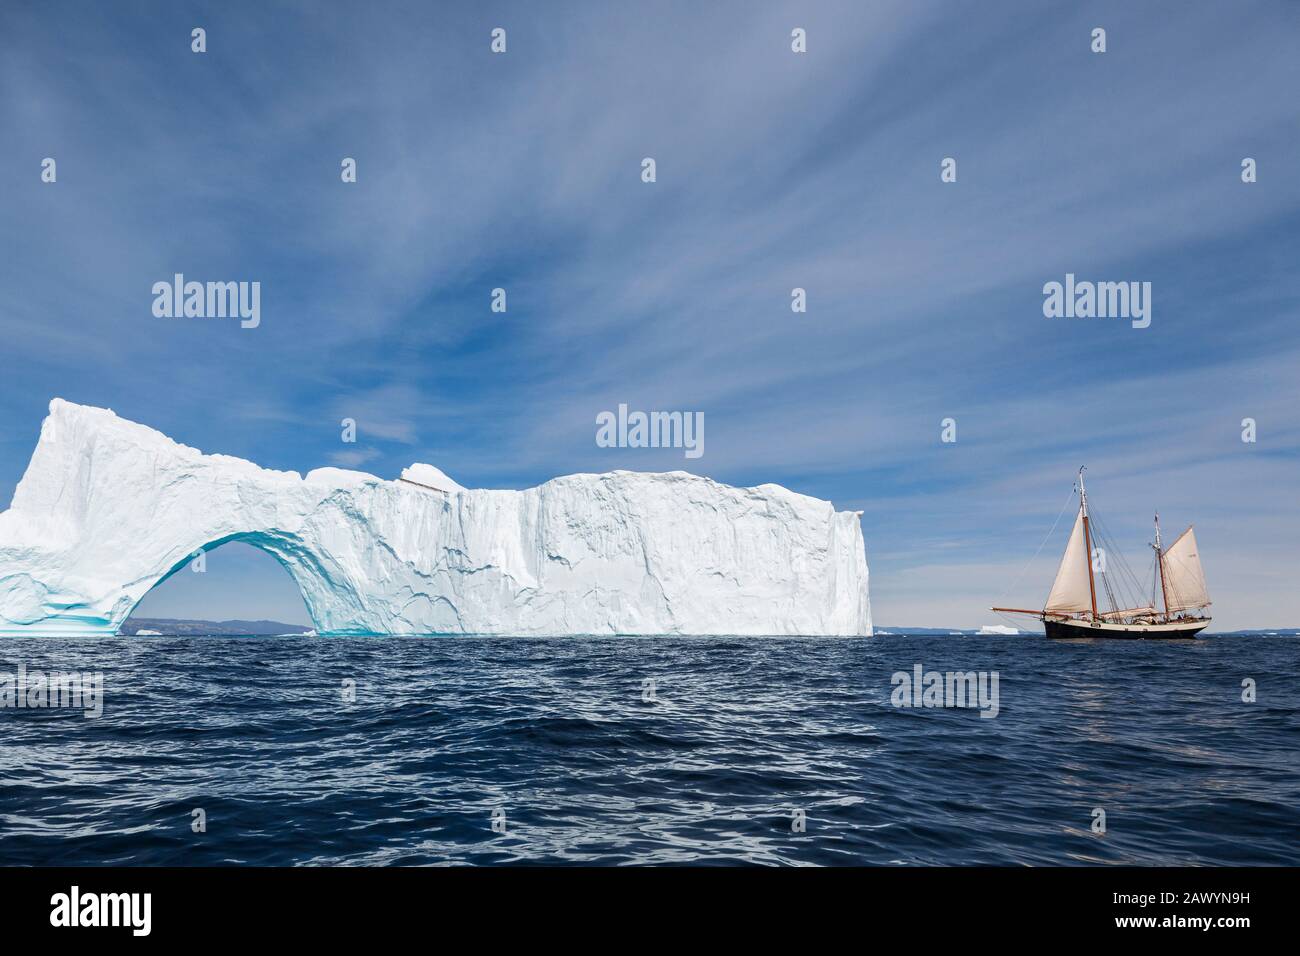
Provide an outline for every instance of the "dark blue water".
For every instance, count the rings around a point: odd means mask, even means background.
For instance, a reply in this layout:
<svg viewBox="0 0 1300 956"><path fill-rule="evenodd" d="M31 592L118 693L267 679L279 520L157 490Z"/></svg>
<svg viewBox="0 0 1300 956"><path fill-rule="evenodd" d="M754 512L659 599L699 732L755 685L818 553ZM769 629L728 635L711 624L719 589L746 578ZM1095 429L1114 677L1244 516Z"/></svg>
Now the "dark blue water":
<svg viewBox="0 0 1300 956"><path fill-rule="evenodd" d="M101 670L105 681L104 715L92 720L72 710L0 710L0 864L627 863L902 864L1292 864L1300 862L1300 683L1297 638L1208 637L1194 642L1050 643L1038 637L890 637L871 639L675 639L211 638L31 639L0 642L0 670ZM935 670L998 671L1000 713L984 720L975 709L899 709L890 705L891 675L920 663ZM1258 702L1242 703L1242 678L1258 682ZM1106 811L1106 835L1091 833L1094 807ZM206 811L206 833L191 831L195 808ZM342 702L345 680L356 680L356 703ZM806 833L791 832L794 810L805 815ZM493 810L505 813L505 833L492 831Z"/></svg>

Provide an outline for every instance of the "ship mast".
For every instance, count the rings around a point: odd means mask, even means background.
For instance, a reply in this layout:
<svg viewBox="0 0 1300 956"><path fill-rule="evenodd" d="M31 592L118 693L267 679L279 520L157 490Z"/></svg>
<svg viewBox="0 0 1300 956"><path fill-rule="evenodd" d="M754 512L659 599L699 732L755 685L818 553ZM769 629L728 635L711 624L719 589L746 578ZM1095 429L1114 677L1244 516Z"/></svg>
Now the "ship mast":
<svg viewBox="0 0 1300 956"><path fill-rule="evenodd" d="M1157 553L1157 564L1160 581L1162 599L1164 607L1164 616L1167 621L1170 617L1168 596L1165 579L1163 554L1160 531L1158 511L1155 515L1155 542L1154 547Z"/></svg>
<svg viewBox="0 0 1300 956"><path fill-rule="evenodd" d="M1079 479L1080 505L1082 515L1086 549L1086 559L1088 571L1092 614L1092 620L1097 621L1097 609L1095 580L1093 566L1093 550L1091 541L1089 517L1087 507L1087 500L1083 474L1086 467L1080 467L1078 475Z"/></svg>

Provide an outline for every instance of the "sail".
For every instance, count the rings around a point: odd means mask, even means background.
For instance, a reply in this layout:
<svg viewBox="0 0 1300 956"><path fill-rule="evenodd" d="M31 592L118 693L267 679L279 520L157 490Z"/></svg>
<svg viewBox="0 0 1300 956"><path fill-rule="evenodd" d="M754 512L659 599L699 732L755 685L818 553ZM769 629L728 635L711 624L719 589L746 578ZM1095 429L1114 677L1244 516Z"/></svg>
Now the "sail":
<svg viewBox="0 0 1300 956"><path fill-rule="evenodd" d="M1056 577L1045 606L1045 612L1078 612L1091 611L1092 606L1089 579L1088 557L1084 531L1082 510L1077 517Z"/></svg>
<svg viewBox="0 0 1300 956"><path fill-rule="evenodd" d="M1169 611L1174 612L1207 606L1211 603L1208 593L1193 528L1189 527L1164 554L1164 579Z"/></svg>
<svg viewBox="0 0 1300 956"><path fill-rule="evenodd" d="M1139 618L1154 615L1157 610L1152 606L1139 607L1124 609L1118 609L1113 611L1099 612L1098 617L1103 620L1118 620L1130 618Z"/></svg>

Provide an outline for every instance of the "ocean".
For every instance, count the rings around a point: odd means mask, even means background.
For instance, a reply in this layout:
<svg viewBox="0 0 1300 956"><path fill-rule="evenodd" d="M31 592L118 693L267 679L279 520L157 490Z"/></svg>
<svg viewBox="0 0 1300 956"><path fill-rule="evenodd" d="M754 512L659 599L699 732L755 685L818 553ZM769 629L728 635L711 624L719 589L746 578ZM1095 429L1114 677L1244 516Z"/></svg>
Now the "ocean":
<svg viewBox="0 0 1300 956"><path fill-rule="evenodd" d="M71 708L0 707L0 865L166 864L757 864L806 865L1061 864L1295 864L1300 862L1300 638L1214 635L1187 642L1053 642L1026 636L948 637L894 635L869 639L640 638L227 638L12 639L0 642L0 673L101 672L102 716ZM938 671L997 675L995 708L894 707L896 673L911 674Z"/></svg>

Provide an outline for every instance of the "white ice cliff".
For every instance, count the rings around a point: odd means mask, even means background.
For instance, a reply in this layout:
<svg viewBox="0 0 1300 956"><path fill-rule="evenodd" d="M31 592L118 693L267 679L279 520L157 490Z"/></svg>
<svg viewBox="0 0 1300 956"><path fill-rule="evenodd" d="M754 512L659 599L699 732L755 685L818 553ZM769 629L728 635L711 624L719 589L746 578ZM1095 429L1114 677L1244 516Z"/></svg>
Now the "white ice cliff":
<svg viewBox="0 0 1300 956"><path fill-rule="evenodd" d="M149 590L188 564L195 553L239 540L273 554L294 578L320 635L413 633L543 635L620 634L870 635L867 565L858 515L771 484L745 489L680 472L572 474L523 491L464 489L432 465L413 464L398 482L329 467L301 475L267 470L239 458L204 454L106 410L53 400L33 457L8 510L0 514L0 634L113 634Z"/></svg>

